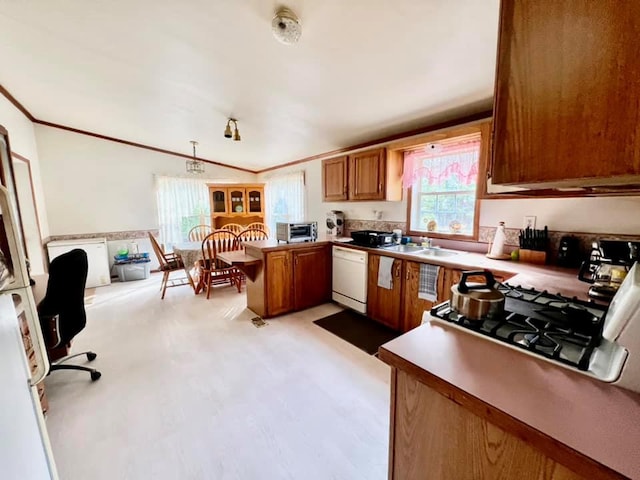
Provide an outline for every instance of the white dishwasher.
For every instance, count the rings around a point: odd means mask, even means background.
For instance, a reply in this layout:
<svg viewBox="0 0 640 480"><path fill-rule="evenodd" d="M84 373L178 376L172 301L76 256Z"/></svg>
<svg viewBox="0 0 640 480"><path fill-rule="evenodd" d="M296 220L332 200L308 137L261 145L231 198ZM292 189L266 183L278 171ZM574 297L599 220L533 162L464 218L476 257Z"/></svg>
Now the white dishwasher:
<svg viewBox="0 0 640 480"><path fill-rule="evenodd" d="M332 257L333 266L332 275L332 299L338 303L362 313L366 313L367 289L368 257L367 252L344 247L334 246Z"/></svg>
<svg viewBox="0 0 640 480"><path fill-rule="evenodd" d="M86 288L108 285L111 283L110 272L107 249L107 243L106 238L96 238L92 239L86 239L55 241L47 243L47 248L49 256L49 261L76 248L84 250L87 254L88 266L88 271L86 283Z"/></svg>

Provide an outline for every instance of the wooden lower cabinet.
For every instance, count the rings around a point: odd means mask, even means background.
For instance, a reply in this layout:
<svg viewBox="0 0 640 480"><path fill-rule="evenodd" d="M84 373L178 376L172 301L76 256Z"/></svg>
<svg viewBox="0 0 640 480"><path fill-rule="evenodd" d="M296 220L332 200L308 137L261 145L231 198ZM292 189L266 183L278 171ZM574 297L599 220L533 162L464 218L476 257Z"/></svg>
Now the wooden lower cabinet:
<svg viewBox="0 0 640 480"><path fill-rule="evenodd" d="M330 286L331 264L330 249L321 247L305 249L293 252L293 274L294 296L294 310L300 310L324 303L330 300L330 296L331 290Z"/></svg>
<svg viewBox="0 0 640 480"><path fill-rule="evenodd" d="M392 382L389 480L464 480L487 479L550 480L575 480L584 478L547 456L525 441L484 419L435 390L422 383L415 377L404 371L392 368Z"/></svg>
<svg viewBox="0 0 640 480"><path fill-rule="evenodd" d="M441 266L438 273L438 286L437 290L438 294L435 302L419 298L420 270L420 263L405 260L404 274L402 329L404 331L408 331L418 326L422 323L422 318L425 311L429 310L436 304L448 300L445 282L450 275L446 274L452 270Z"/></svg>
<svg viewBox="0 0 640 480"><path fill-rule="evenodd" d="M372 319L399 331L406 332L420 325L424 312L429 310L436 304L451 300L451 287L460 281L462 270L449 268L441 266L438 273L437 290L437 297L435 302L419 298L420 270L421 263L407 260L395 259L392 267L393 289L385 289L377 285L381 254L369 254L367 309L367 316ZM505 281L508 277L502 274L493 274L497 281Z"/></svg>
<svg viewBox="0 0 640 480"><path fill-rule="evenodd" d="M291 266L291 251L277 251L266 254L266 297L267 313L270 317L291 311L293 303L293 274Z"/></svg>
<svg viewBox="0 0 640 480"><path fill-rule="evenodd" d="M261 316L268 318L294 311L305 309L329 301L331 290L330 280L331 274L330 250L328 244L322 246L267 252L264 257L264 271L259 274L255 284L248 286L247 290L248 298L248 306ZM263 299L257 298L263 294Z"/></svg>
<svg viewBox="0 0 640 480"><path fill-rule="evenodd" d="M367 316L372 319L397 330L401 329L402 286L402 272L404 260L394 259L391 270L392 278L392 288L388 289L378 286L378 278L381 255L373 254L369 254L368 269L367 304Z"/></svg>

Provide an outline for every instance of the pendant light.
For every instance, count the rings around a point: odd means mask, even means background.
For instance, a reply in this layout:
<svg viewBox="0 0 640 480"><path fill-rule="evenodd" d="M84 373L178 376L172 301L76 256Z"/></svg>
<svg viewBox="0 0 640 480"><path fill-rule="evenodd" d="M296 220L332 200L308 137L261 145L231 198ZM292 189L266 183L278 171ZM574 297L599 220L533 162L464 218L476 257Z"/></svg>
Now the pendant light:
<svg viewBox="0 0 640 480"><path fill-rule="evenodd" d="M196 175L204 173L205 169L204 162L197 159L196 154L196 145L198 145L197 141L193 140L189 142L192 144L193 152L193 159L186 160L186 169L187 173Z"/></svg>
<svg viewBox="0 0 640 480"><path fill-rule="evenodd" d="M227 138L233 138L234 141L239 141L242 139L241 138L237 124L237 120L233 118L229 118L227 122L226 127L224 131L224 137ZM233 132L231 127L231 123L235 124L234 125Z"/></svg>

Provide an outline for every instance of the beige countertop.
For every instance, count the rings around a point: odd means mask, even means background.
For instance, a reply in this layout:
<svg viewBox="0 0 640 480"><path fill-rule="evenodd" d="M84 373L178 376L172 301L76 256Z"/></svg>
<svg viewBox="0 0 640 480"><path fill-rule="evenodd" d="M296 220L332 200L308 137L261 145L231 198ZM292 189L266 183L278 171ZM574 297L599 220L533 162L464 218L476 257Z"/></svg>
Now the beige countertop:
<svg viewBox="0 0 640 480"><path fill-rule="evenodd" d="M446 326L425 324L380 347L380 358L387 363L417 376L419 380L444 394L452 386L469 399L485 403L580 453L630 478L640 479L640 395L599 381Z"/></svg>
<svg viewBox="0 0 640 480"><path fill-rule="evenodd" d="M423 263L428 263L462 270L485 269L511 277L507 283L513 286L519 285L540 290L547 290L553 293L561 293L566 296L578 298L582 300L590 300L587 294L589 285L577 279L577 270L544 265L536 265L506 260L497 260L491 259L480 253L462 253L458 255L447 257L435 257L416 254L409 254L390 251L383 248L365 248L346 243L335 242L331 237L321 237L318 241L288 244L278 242L274 239L259 241L247 242L245 247L247 254L259 257L264 253L274 251L281 251L329 244L366 251L370 253Z"/></svg>

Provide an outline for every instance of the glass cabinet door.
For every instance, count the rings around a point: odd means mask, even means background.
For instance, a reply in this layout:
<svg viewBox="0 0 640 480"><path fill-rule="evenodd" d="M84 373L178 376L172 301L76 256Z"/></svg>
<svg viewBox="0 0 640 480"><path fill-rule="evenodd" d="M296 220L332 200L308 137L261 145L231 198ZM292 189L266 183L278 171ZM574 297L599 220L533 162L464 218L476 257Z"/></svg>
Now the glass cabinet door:
<svg viewBox="0 0 640 480"><path fill-rule="evenodd" d="M247 192L248 200L248 209L249 213L262 213L262 191L256 189L254 190L250 190Z"/></svg>
<svg viewBox="0 0 640 480"><path fill-rule="evenodd" d="M234 189L229 189L230 207L230 213L235 213L239 214L241 213L245 213L245 190L236 188Z"/></svg>
<svg viewBox="0 0 640 480"><path fill-rule="evenodd" d="M226 190L221 189L219 190L215 190L211 191L212 199L212 213L227 213L226 209L227 201L227 194Z"/></svg>

